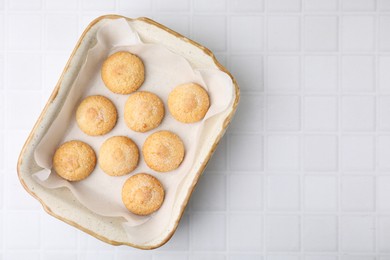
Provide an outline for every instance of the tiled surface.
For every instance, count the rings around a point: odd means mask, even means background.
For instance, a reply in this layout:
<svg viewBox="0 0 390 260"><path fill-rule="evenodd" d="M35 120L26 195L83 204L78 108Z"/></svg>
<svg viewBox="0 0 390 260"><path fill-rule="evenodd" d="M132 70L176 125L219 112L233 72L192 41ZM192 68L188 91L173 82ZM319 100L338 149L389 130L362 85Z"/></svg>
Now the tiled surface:
<svg viewBox="0 0 390 260"><path fill-rule="evenodd" d="M200 260L255 260L386 260L390 258L390 0L147 0L143 1L67 0L0 0L0 235L0 259L110 259L115 260L130 259L153 260L177 259ZM56 82L78 37L90 20L104 13L117 13L132 17L148 16L211 48L237 78L242 90L241 104L233 122L200 182L178 230L170 242L159 250L145 252L126 247L109 246L47 215L41 208L22 188L16 176L15 167L18 154L23 143Z"/></svg>

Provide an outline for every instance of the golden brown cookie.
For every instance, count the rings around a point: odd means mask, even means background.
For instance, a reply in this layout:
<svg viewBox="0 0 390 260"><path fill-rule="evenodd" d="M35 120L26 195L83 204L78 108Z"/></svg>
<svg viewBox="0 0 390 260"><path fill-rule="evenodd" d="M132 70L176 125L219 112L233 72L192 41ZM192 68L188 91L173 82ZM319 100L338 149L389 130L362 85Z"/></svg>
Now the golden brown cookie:
<svg viewBox="0 0 390 260"><path fill-rule="evenodd" d="M106 59L102 65L101 74L102 79L107 88L113 92L119 94L129 94L135 91L143 84L145 75L144 65L141 59L137 56L129 52L124 51L120 51L113 54Z"/></svg>
<svg viewBox="0 0 390 260"><path fill-rule="evenodd" d="M128 174L136 168L138 164L139 158L139 153L137 145L129 138L125 136L115 136L106 140L102 145L99 152L99 165L102 170L109 175L114 176L120 176Z"/></svg>
<svg viewBox="0 0 390 260"><path fill-rule="evenodd" d="M95 153L91 147L87 144L81 141L74 140L66 142L59 147L56 151L53 158L53 166L58 175L65 179L69 181L79 181L84 179L90 175L94 169L96 164L96 157Z"/></svg>
<svg viewBox="0 0 390 260"><path fill-rule="evenodd" d="M146 164L152 169L159 172L166 172L171 171L179 167L179 166L183 160L185 152L184 145L180 137L173 133L169 131L158 131L148 136L143 145L142 151Z"/></svg>
<svg viewBox="0 0 390 260"><path fill-rule="evenodd" d="M155 128L160 125L165 113L163 103L160 98L156 95L150 92L139 91L129 96L129 97L125 105L124 116L125 121L128 127L133 130L139 132L145 132Z"/></svg>
<svg viewBox="0 0 390 260"><path fill-rule="evenodd" d="M162 185L159 180L151 175L144 173L139 173L127 179L123 186L122 191L122 200L127 209L133 213L139 215L148 215L158 210L161 206L164 200L164 189Z"/></svg>
<svg viewBox="0 0 390 260"><path fill-rule="evenodd" d="M199 85L195 83L187 83L178 86L169 94L168 101L168 107L170 112L175 119L181 122L186 123L192 123L197 122L203 119L210 106L210 102L208 94L206 90Z"/></svg>
<svg viewBox="0 0 390 260"><path fill-rule="evenodd" d="M113 103L107 98L103 96L98 95L96 96L90 96L84 99L81 103L77 109L76 114L76 120L79 127L82 131L88 135L95 136L99 135L103 135L111 131L115 125L117 121L117 111Z"/></svg>

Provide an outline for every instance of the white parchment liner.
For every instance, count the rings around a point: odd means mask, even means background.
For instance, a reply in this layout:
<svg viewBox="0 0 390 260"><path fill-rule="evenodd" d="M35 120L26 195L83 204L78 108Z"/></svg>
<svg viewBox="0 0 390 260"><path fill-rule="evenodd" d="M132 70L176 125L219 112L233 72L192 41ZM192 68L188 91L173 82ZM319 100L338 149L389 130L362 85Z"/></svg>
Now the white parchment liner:
<svg viewBox="0 0 390 260"><path fill-rule="evenodd" d="M45 135L35 150L35 161L44 169L34 174L39 183L48 188L68 187L83 205L99 215L124 218L124 226L128 235L136 236L141 240L152 239L162 232L170 219L172 210L181 182L193 164L200 136L207 130L204 126L205 121L213 116L226 110L233 100L233 84L230 77L222 71L216 70L194 70L184 58L170 51L162 45L154 44L144 44L125 19L116 19L105 23L97 32L97 44L88 51L87 58L70 90L66 100L58 115ZM161 130L171 130L180 136L184 143L186 150L184 161L178 169L167 173L157 173L146 166L141 153L140 163L132 173L125 176L117 177L108 176L97 165L93 173L85 180L78 182L69 182L61 178L52 171L52 158L57 147L64 142L70 140L80 140L90 144L97 154L102 143L111 136L124 135L132 138L141 150L145 139L152 133ZM101 80L100 73L101 64L108 56L119 50L127 50L137 55L143 60L145 67L145 81L139 90L152 92L158 95L163 101L165 105L165 116L160 127L146 133L138 133L128 129L123 119L124 105L129 95L117 95L109 91ZM121 188L126 179L132 175L141 172L146 172L158 178L162 183L166 192L165 200L161 208L154 214L142 217L130 213L123 204L121 198ZM166 105L169 93L175 86L187 82L195 82L203 86L208 90L211 101L211 106L203 121L192 124L184 124L174 120L170 114ZM81 100L88 96L97 94L106 96L115 103L118 113L118 121L113 130L104 136L94 137L84 134L78 127L75 121L75 111Z"/></svg>

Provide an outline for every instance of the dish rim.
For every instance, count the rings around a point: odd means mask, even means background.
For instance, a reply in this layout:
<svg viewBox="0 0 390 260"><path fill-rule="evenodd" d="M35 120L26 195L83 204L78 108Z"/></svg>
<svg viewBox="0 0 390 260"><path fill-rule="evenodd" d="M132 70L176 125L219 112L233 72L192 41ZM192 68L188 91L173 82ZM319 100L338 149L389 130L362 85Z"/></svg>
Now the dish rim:
<svg viewBox="0 0 390 260"><path fill-rule="evenodd" d="M17 172L18 178L24 189L41 204L46 213L94 237L102 241L115 246L121 245L125 245L140 249L149 250L160 247L169 241L177 229L177 228L199 179L216 149L235 113L240 99L240 89L235 79L229 71L222 65L218 62L214 54L209 49L198 43L163 25L149 18L145 17L131 18L114 14L109 14L97 17L87 26L79 38L69 57L67 62L50 96L32 129L23 146L18 159L17 166ZM59 91L61 83L67 71L74 56L86 34L95 24L104 19L120 19L123 18L129 21L141 21L147 23L165 31L179 39L192 45L203 51L206 55L210 57L218 69L226 73L232 80L235 91L235 98L232 105L232 110L226 117L223 123L222 128L215 140L211 148L193 179L186 196L181 206L180 212L177 219L176 219L172 230L162 239L160 243L149 246L144 246L131 243L112 240L104 236L73 221L61 216L56 213L36 194L30 189L24 181L21 172L21 166L23 162L23 158L28 145L30 144L36 131L43 119L49 107L49 106L56 97Z"/></svg>

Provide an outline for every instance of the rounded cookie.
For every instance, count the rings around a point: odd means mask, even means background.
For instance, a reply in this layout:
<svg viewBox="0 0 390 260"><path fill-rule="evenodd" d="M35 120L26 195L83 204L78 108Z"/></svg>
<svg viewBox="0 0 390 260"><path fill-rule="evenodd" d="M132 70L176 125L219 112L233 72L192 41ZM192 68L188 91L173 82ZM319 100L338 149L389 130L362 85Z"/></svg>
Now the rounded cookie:
<svg viewBox="0 0 390 260"><path fill-rule="evenodd" d="M199 85L195 83L187 83L175 87L173 91L169 94L168 101L168 107L170 112L175 119L181 122L186 123L192 123L197 122L203 119L209 108L210 104L209 96L207 92L204 88Z"/></svg>
<svg viewBox="0 0 390 260"><path fill-rule="evenodd" d="M139 158L139 153L137 145L129 138L125 136L115 136L106 140L102 145L99 152L99 165L102 170L107 174L113 176L120 176L128 174L136 168L138 164Z"/></svg>
<svg viewBox="0 0 390 260"><path fill-rule="evenodd" d="M111 131L115 125L117 121L117 111L113 103L107 98L103 96L97 95L95 96L90 96L86 98L82 101L77 109L76 114L76 120L79 127L82 131L88 135L94 136L103 135Z"/></svg>
<svg viewBox="0 0 390 260"><path fill-rule="evenodd" d="M155 128L160 125L165 113L164 105L160 98L156 95L150 92L140 91L129 96L125 105L124 115L124 119L128 127L133 130L139 132L145 132Z"/></svg>
<svg viewBox="0 0 390 260"><path fill-rule="evenodd" d="M145 72L144 65L141 59L137 56L129 52L125 51L119 51L109 56L104 62L101 69L101 76L104 83L108 89L115 93L120 94L129 94L135 91L143 84L145 76Z"/></svg>
<svg viewBox="0 0 390 260"><path fill-rule="evenodd" d="M53 160L53 167L59 176L69 181L79 181L84 179L90 175L94 169L96 164L96 157L95 153L91 147L87 144L81 141L73 140L64 143L57 149L54 155Z"/></svg>
<svg viewBox="0 0 390 260"><path fill-rule="evenodd" d="M183 143L179 136L169 131L158 131L148 136L143 145L142 151L146 164L152 169L159 172L166 172L171 171L179 167L183 160L185 152L184 144Z"/></svg>
<svg viewBox="0 0 390 260"><path fill-rule="evenodd" d="M144 173L139 173L127 179L122 188L122 200L127 209L131 212L138 215L148 215L158 210L161 206L164 200L164 196L165 192L163 187L159 180L151 175Z"/></svg>

